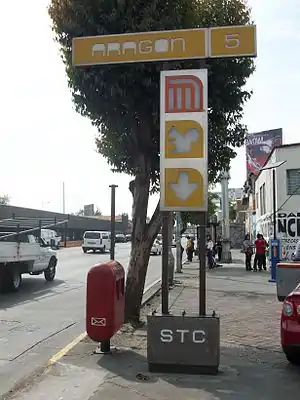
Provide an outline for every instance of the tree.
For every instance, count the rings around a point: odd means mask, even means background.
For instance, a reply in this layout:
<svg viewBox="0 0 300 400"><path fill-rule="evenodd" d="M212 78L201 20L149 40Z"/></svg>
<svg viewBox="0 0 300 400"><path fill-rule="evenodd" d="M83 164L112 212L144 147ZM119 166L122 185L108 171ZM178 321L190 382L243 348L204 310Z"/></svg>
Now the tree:
<svg viewBox="0 0 300 400"><path fill-rule="evenodd" d="M236 202L231 201L229 204L229 219L232 223L233 222L236 220L237 216Z"/></svg>
<svg viewBox="0 0 300 400"><path fill-rule="evenodd" d="M74 215L79 216L84 216L84 210L82 209L78 210Z"/></svg>
<svg viewBox="0 0 300 400"><path fill-rule="evenodd" d="M181 212L182 228L182 232L183 234L186 229L188 224L189 223L193 225L198 225L200 221L199 220L199 213L195 212L183 212L182 214ZM208 219L209 219L215 215L216 215L218 208L217 203L220 199L218 194L215 192L209 191L208 194Z"/></svg>
<svg viewBox="0 0 300 400"><path fill-rule="evenodd" d="M126 320L138 320L151 246L161 226L161 217L158 205L149 223L146 223L149 193L158 189L159 167L159 128L160 70L167 69L200 68L200 60L106 65L75 68L72 65L72 38L80 36L89 36L133 32L139 32L215 26L220 25L238 25L250 23L250 12L244 0L113 0L51 0L49 11L56 39L60 46L76 110L84 116L88 117L100 133L96 142L99 153L106 157L113 171L126 173L134 177L129 186L133 199L133 216L132 249L126 284ZM229 165L230 161L236 154L231 147L243 145L247 128L241 124L244 103L249 99L250 95L243 87L254 70L253 62L247 58L233 59L208 59L209 77L209 173L210 181L214 181L220 170Z"/></svg>
<svg viewBox="0 0 300 400"><path fill-rule="evenodd" d="M95 216L102 216L102 213L100 209L98 207L94 213Z"/></svg>
<svg viewBox="0 0 300 400"><path fill-rule="evenodd" d="M7 195L2 195L4 196L0 196L0 205L8 205L10 202L10 197Z"/></svg>

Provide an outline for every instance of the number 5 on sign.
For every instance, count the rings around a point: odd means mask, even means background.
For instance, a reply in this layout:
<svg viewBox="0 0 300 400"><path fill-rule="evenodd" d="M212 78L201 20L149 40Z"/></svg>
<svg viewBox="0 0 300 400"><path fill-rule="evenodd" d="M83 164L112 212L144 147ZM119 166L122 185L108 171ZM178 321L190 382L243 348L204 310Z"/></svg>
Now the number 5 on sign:
<svg viewBox="0 0 300 400"><path fill-rule="evenodd" d="M256 45L256 26L252 25L253 26L243 26L221 27L211 28L209 29L210 45L210 57L240 57L245 56L250 57L255 57L257 52Z"/></svg>

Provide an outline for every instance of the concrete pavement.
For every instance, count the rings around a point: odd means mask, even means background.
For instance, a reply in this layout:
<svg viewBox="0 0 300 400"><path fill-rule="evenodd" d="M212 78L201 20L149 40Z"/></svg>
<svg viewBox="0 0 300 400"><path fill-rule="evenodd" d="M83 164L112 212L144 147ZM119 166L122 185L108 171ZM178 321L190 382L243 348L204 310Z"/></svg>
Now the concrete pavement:
<svg viewBox="0 0 300 400"><path fill-rule="evenodd" d="M71 248L58 250L59 261L56 280L51 283L46 282L43 276L30 277L25 275L19 293L0 296L0 396L8 391L23 378L32 374L34 370L44 367L50 357L64 347L85 330L85 283L87 272L95 263L104 261L109 259L109 254L92 253L84 254L80 248ZM145 291L160 279L161 267L161 257L152 256L150 260L149 271L147 275ZM116 244L116 259L127 269L131 244Z"/></svg>
<svg viewBox="0 0 300 400"><path fill-rule="evenodd" d="M208 312L216 311L221 317L221 362L220 373L216 376L202 376L151 374L147 372L146 349L146 330L144 326L135 331L127 326L114 338L114 344L120 349L111 355L105 356L92 354L96 345L86 338L81 342L57 363L38 376L16 395L14 399L35 400L44 399L59 400L96 400L105 399L109 400L122 399L139 400L143 399L158 400L190 398L191 400L226 399L243 400L278 400L284 398L292 398L300 392L300 369L290 366L281 352L279 333L279 324L281 305L277 300L275 287L268 282L268 274L246 272L241 264L237 263L207 272L207 304ZM178 276L181 282L170 293L171 312L180 313L184 310L188 313L197 311L198 297L198 278L197 263L184 266L184 273ZM154 309L160 309L160 300L157 296L151 301L151 305L143 310L143 317Z"/></svg>

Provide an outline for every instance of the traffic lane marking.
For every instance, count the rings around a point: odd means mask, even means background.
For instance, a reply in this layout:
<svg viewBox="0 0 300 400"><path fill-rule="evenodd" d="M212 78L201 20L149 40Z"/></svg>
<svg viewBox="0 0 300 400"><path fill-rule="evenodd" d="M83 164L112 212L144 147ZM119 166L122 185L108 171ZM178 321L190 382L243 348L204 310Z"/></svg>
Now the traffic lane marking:
<svg viewBox="0 0 300 400"><path fill-rule="evenodd" d="M83 333L76 337L73 341L68 344L62 349L51 357L49 360L47 365L50 366L54 364L60 360L78 344L82 341L87 337L87 332L83 332ZM161 280L159 279L153 282L152 285L148 285L145 289L145 293L158 283ZM147 302L146 300L144 303Z"/></svg>
<svg viewBox="0 0 300 400"><path fill-rule="evenodd" d="M51 357L48 362L48 366L50 366L54 364L60 360L70 351L78 344L87 337L87 333L85 332L84 332L78 336L72 341L63 348L58 352Z"/></svg>

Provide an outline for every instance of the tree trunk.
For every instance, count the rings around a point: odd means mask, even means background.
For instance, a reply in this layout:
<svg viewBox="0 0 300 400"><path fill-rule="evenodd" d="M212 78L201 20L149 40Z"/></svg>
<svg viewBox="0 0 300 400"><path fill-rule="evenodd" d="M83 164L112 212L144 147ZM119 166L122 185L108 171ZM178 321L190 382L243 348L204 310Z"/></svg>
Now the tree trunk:
<svg viewBox="0 0 300 400"><path fill-rule="evenodd" d="M174 256L172 250L173 231L174 223L174 217L172 212L169 212L169 228L168 247L168 268L169 272L168 273L168 278L169 284L171 287L174 283L174 279L175 261Z"/></svg>
<svg viewBox="0 0 300 400"><path fill-rule="evenodd" d="M133 196L133 202L132 223L133 227L132 234L132 247L126 282L125 303L125 318L126 322L138 323L140 316L140 310L149 260L151 248L155 238L159 232L162 223L158 205L149 223L146 222L149 196L150 182L150 172L145 166L145 160L141 160L139 165L143 166L133 182L131 182L129 188Z"/></svg>

